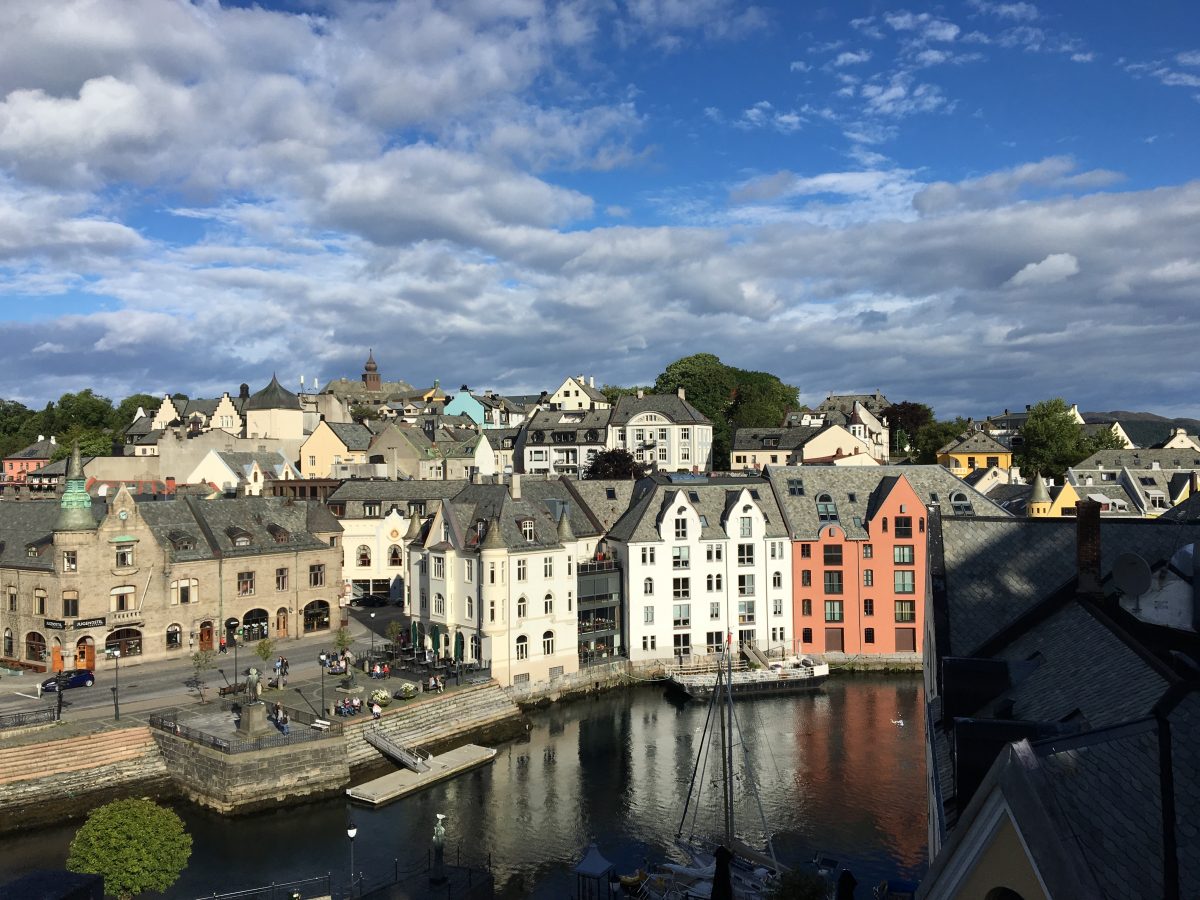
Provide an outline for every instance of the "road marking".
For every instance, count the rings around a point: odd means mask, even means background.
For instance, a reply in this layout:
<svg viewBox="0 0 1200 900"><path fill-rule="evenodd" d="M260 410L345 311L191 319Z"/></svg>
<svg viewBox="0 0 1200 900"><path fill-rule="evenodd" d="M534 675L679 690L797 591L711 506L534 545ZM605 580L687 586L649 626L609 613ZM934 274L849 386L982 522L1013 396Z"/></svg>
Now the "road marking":
<svg viewBox="0 0 1200 900"><path fill-rule="evenodd" d="M12 693L18 696L25 697L31 699L41 699L41 697L34 695L25 694L19 691L13 691Z"/></svg>

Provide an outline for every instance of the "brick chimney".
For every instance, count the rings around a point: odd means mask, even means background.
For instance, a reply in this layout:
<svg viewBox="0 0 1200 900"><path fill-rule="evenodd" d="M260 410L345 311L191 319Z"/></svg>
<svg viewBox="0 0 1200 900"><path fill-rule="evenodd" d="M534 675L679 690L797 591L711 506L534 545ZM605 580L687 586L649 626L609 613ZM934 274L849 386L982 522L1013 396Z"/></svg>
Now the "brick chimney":
<svg viewBox="0 0 1200 900"><path fill-rule="evenodd" d="M1101 566L1100 505L1097 501L1083 500L1077 503L1077 542L1078 594L1099 599L1103 593L1101 586Z"/></svg>

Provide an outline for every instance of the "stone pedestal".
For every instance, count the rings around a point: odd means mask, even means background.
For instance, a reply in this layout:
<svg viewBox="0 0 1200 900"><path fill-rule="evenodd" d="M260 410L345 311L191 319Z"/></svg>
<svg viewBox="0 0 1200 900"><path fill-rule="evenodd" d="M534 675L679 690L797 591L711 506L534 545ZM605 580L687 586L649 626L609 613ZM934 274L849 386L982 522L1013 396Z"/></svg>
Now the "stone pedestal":
<svg viewBox="0 0 1200 900"><path fill-rule="evenodd" d="M277 733L276 726L267 719L267 709L265 704L261 703L242 704L240 717L237 730L240 738L247 740L252 740Z"/></svg>

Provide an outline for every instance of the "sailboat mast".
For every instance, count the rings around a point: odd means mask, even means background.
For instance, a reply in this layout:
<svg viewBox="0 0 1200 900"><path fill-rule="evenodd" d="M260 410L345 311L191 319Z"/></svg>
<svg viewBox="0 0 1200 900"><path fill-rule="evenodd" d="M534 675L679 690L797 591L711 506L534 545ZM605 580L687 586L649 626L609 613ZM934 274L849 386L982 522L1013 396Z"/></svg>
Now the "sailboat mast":
<svg viewBox="0 0 1200 900"><path fill-rule="evenodd" d="M726 668L725 691L727 725L724 717L722 721L723 749L722 760L726 796L725 811L725 840L727 848L731 848L735 831L734 824L733 730L732 656L732 643L730 634L728 651L726 655Z"/></svg>

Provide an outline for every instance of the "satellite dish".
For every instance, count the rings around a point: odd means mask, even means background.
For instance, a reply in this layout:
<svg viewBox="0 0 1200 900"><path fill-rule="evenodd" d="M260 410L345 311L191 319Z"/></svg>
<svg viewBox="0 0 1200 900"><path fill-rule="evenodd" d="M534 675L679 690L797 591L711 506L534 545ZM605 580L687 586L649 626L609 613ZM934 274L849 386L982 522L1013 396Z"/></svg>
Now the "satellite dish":
<svg viewBox="0 0 1200 900"><path fill-rule="evenodd" d="M1114 563L1112 575L1114 584L1125 595L1137 600L1149 590L1151 583L1151 571L1149 566L1143 558L1136 554L1127 552L1119 555Z"/></svg>

